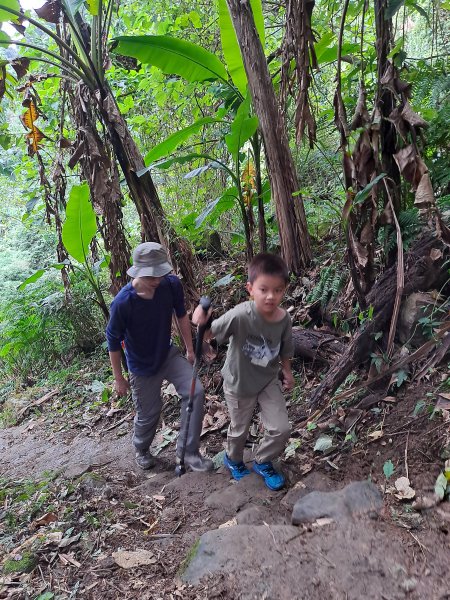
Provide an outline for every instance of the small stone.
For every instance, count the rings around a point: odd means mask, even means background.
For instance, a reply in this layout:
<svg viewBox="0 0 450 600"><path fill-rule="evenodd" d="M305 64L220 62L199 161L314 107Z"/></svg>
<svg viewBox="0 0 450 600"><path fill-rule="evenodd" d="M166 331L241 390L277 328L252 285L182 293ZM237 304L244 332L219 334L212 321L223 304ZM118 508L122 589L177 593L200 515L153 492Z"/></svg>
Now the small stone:
<svg viewBox="0 0 450 600"><path fill-rule="evenodd" d="M112 557L117 564L122 568L129 569L140 566L155 564L157 560L153 553L146 550L139 549L135 551L117 551L112 553Z"/></svg>

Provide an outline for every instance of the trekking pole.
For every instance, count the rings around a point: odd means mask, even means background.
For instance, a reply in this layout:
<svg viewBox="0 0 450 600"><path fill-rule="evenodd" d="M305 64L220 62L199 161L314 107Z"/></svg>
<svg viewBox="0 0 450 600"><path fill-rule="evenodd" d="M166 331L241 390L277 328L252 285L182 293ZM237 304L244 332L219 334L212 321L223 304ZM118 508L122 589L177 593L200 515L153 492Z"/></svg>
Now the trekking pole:
<svg viewBox="0 0 450 600"><path fill-rule="evenodd" d="M190 392L188 402L186 409L186 423L182 439L180 455L177 460L177 465L175 469L176 475L180 477L181 475L185 474L186 470L184 462L189 429L191 416L193 408L196 381L202 355L202 351L203 339L207 324L198 326L195 350L195 357ZM206 296L201 296L200 303L206 315L211 305L210 298Z"/></svg>

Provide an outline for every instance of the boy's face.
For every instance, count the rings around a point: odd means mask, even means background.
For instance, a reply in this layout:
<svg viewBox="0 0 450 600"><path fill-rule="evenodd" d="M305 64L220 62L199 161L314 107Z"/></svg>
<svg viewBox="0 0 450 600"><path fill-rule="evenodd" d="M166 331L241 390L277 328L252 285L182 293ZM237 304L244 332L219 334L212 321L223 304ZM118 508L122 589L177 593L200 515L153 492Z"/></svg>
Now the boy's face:
<svg viewBox="0 0 450 600"><path fill-rule="evenodd" d="M286 284L283 278L275 275L260 274L253 283L247 282L246 286L247 290L254 300L258 312L264 316L269 317L273 315L283 298L286 288Z"/></svg>

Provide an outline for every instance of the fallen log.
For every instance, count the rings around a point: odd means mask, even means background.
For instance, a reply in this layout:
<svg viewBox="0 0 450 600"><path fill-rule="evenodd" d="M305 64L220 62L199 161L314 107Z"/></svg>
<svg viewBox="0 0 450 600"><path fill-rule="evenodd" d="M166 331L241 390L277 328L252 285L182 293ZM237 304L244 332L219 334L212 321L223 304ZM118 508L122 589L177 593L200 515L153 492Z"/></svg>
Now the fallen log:
<svg viewBox="0 0 450 600"><path fill-rule="evenodd" d="M345 351L345 345L341 339L332 334L314 330L305 329L294 327L292 331L294 347L294 357L298 357L308 361L317 362L330 365L333 361Z"/></svg>
<svg viewBox="0 0 450 600"><path fill-rule="evenodd" d="M376 334L385 330L389 323L392 315L397 289L397 267L395 263L382 274L367 296L367 305L373 308L372 318L367 318L346 348L342 356L334 362L321 383L314 391L310 398L310 405L313 410L322 405L329 396L333 394L354 368L365 362L374 346ZM417 291L426 291L438 285L442 277L444 263L446 259L446 247L442 241L434 235L426 234L415 243L405 257L405 277L403 297Z"/></svg>

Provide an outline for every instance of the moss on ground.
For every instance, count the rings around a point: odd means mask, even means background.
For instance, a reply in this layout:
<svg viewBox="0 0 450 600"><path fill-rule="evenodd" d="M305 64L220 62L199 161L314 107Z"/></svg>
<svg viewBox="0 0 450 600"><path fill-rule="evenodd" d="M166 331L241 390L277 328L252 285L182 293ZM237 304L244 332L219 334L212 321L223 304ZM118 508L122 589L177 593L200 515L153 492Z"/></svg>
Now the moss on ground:
<svg viewBox="0 0 450 600"><path fill-rule="evenodd" d="M190 548L185 558L182 562L178 570L177 575L179 577L181 577L187 569L188 567L196 556L200 545L200 538L198 538L194 544Z"/></svg>
<svg viewBox="0 0 450 600"><path fill-rule="evenodd" d="M16 558L8 558L3 565L3 574L7 575L11 573L28 573L32 571L35 567L38 561L36 555L26 552Z"/></svg>

